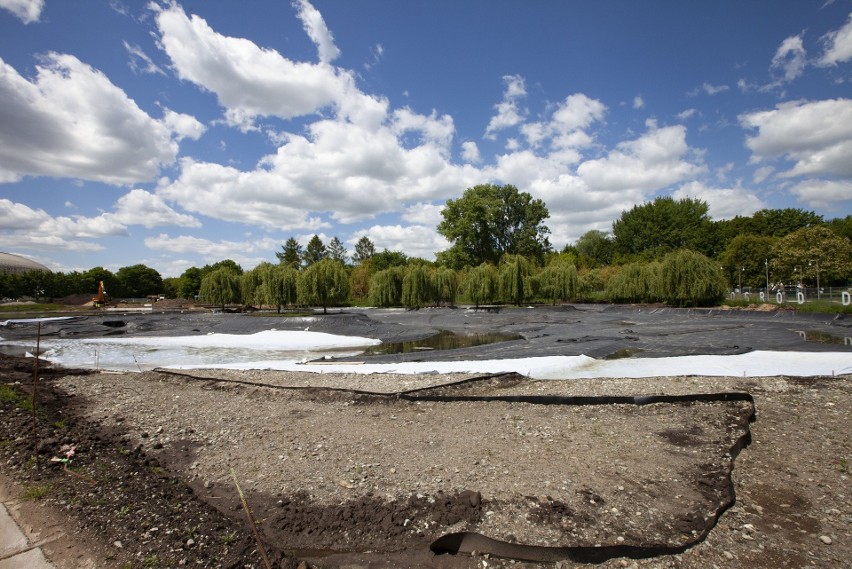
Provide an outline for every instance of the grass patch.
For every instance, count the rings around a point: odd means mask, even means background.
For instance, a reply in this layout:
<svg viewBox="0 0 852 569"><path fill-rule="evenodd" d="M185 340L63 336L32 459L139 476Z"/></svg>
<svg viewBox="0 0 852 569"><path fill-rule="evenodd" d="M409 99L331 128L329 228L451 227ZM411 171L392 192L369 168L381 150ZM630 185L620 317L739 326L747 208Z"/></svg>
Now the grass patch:
<svg viewBox="0 0 852 569"><path fill-rule="evenodd" d="M35 303L33 304L18 304L0 305L0 313L30 313L36 311L52 312L69 309L68 307L63 305L51 303Z"/></svg>
<svg viewBox="0 0 852 569"><path fill-rule="evenodd" d="M53 484L43 484L41 485L25 485L22 499L26 501L37 501L42 499L49 495L53 490Z"/></svg>
<svg viewBox="0 0 852 569"><path fill-rule="evenodd" d="M32 398L21 394L14 389L7 385L0 385L0 402L14 406L31 412L33 408L32 403Z"/></svg>

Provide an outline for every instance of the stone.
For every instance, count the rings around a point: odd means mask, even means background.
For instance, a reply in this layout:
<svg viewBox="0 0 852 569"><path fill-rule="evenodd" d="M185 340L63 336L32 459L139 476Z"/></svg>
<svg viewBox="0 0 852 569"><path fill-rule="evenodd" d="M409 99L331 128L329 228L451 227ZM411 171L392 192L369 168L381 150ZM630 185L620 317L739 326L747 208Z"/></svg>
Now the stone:
<svg viewBox="0 0 852 569"><path fill-rule="evenodd" d="M832 540L829 536L825 535L821 535L819 538L821 542L827 545L828 545L832 544Z"/></svg>

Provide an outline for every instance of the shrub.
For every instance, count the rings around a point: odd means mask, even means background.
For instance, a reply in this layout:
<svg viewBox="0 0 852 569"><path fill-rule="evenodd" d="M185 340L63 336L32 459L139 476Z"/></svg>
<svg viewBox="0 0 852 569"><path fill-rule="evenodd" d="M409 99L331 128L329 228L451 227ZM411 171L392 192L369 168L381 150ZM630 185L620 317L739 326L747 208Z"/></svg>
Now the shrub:
<svg viewBox="0 0 852 569"><path fill-rule="evenodd" d="M622 269L609 280L606 290L608 299L613 302L658 302L661 298L661 287L660 274L661 266L659 262L641 263L626 264Z"/></svg>

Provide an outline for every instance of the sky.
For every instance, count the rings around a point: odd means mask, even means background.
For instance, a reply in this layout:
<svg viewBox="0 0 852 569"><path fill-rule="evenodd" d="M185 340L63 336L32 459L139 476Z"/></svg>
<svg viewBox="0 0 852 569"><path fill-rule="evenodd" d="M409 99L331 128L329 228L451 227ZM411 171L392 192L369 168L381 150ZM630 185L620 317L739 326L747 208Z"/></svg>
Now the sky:
<svg viewBox="0 0 852 569"><path fill-rule="evenodd" d="M802 208L831 219L852 214L852 0L801 0L686 2L678 0L532 0L357 0L267 1L0 0L0 251L24 255L59 271L118 268L142 263L171 278L189 268L232 258L246 270L270 260L291 235L305 245L315 233L326 243L338 236L350 253L363 235L377 246L428 259L450 245L437 231L443 204L478 183L512 184L547 203L551 244L559 250L591 229L609 231L622 212L659 196L702 198L717 221L767 208Z"/></svg>

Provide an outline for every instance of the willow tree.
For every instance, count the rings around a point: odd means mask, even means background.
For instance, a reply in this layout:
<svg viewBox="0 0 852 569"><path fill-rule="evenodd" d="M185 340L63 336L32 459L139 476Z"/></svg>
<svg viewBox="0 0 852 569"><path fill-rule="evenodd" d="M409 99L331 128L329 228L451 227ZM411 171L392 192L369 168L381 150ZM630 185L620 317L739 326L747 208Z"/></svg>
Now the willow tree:
<svg viewBox="0 0 852 569"><path fill-rule="evenodd" d="M680 306L710 306L718 304L724 297L726 290L726 282L717 264L702 254L691 250L681 250L670 253L663 259L661 269L661 288L663 300L669 304Z"/></svg>
<svg viewBox="0 0 852 569"><path fill-rule="evenodd" d="M402 303L405 307L412 308L419 308L427 304L429 300L433 297L431 289L431 282L428 268L423 265L414 265L409 268L403 278L402 283Z"/></svg>
<svg viewBox="0 0 852 569"><path fill-rule="evenodd" d="M578 273L574 264L562 259L558 259L551 263L537 276L539 293L541 295L555 305L557 301L565 301L576 296L577 290Z"/></svg>
<svg viewBox="0 0 852 569"><path fill-rule="evenodd" d="M433 298L438 305L445 303L448 305L454 305L458 287L458 278L455 271L447 267L439 267L432 272L431 277Z"/></svg>
<svg viewBox="0 0 852 569"><path fill-rule="evenodd" d="M297 285L299 272L290 265L273 265L269 263L263 263L257 267L261 274L261 283L257 289L256 296L261 304L275 306L279 313L282 306L290 305L297 303Z"/></svg>
<svg viewBox="0 0 852 569"><path fill-rule="evenodd" d="M331 259L322 259L306 268L299 276L297 284L298 299L301 304L312 306L322 306L324 315L327 312L327 306L342 303L349 299L349 279L345 267L340 263Z"/></svg>
<svg viewBox="0 0 852 569"><path fill-rule="evenodd" d="M202 280L199 295L202 299L211 304L221 305L223 311L227 304L239 303L241 296L240 277L238 273L231 268L226 266L222 266L208 273Z"/></svg>
<svg viewBox="0 0 852 569"><path fill-rule="evenodd" d="M499 271L499 284L500 296L504 299L518 306L528 297L531 290L531 286L529 280L533 273L534 267L530 260L521 255L504 255L500 262Z"/></svg>
<svg viewBox="0 0 852 569"><path fill-rule="evenodd" d="M659 262L653 262L641 263L637 262L625 265L607 282L606 294L610 301L619 303L628 302L657 302L661 300L662 296L660 276L661 266Z"/></svg>
<svg viewBox="0 0 852 569"><path fill-rule="evenodd" d="M373 305L381 307L400 306L402 298L402 288L403 274L404 270L398 267L391 268L379 271L373 274L369 282L369 295L370 301Z"/></svg>
<svg viewBox="0 0 852 569"><path fill-rule="evenodd" d="M489 263L483 263L469 270L463 281L462 286L464 296L477 307L483 304L489 304L493 303L497 293L497 272L494 266Z"/></svg>

